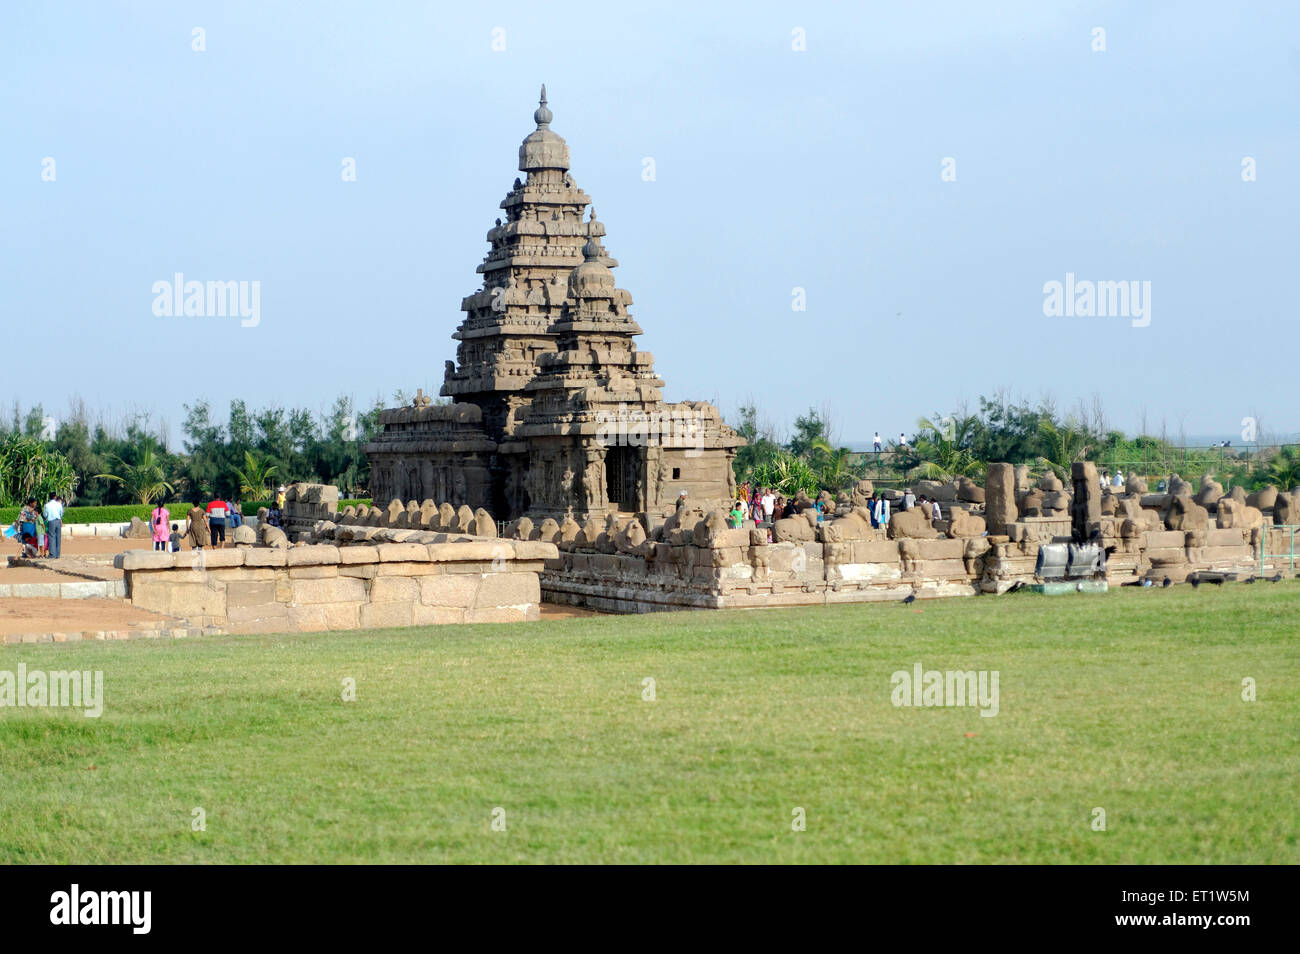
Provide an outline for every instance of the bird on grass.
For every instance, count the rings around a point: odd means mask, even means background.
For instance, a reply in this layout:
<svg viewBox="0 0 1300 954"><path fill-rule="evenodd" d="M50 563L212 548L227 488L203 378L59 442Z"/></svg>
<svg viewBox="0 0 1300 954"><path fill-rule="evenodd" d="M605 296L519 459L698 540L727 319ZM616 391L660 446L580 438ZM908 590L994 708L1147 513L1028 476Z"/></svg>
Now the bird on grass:
<svg viewBox="0 0 1300 954"><path fill-rule="evenodd" d="M1162 588L1169 588L1172 584L1172 580L1166 576L1161 584Z"/></svg>
<svg viewBox="0 0 1300 954"><path fill-rule="evenodd" d="M1015 581L1007 591L1008 592L1016 592L1023 588L1026 584L1022 581Z"/></svg>
<svg viewBox="0 0 1300 954"><path fill-rule="evenodd" d="M1253 575L1242 582L1246 584L1252 584L1256 582L1257 578Z"/></svg>
<svg viewBox="0 0 1300 954"><path fill-rule="evenodd" d="M1194 589L1198 588L1200 584L1199 577L1191 577L1190 582Z"/></svg>
<svg viewBox="0 0 1300 954"><path fill-rule="evenodd" d="M905 597L901 602L905 605L909 605L916 601L916 597L914 593L913 593Z"/></svg>
<svg viewBox="0 0 1300 954"><path fill-rule="evenodd" d="M1210 578L1207 582L1217 586L1222 586L1225 581L1221 578Z"/></svg>
<svg viewBox="0 0 1300 954"><path fill-rule="evenodd" d="M1275 583L1281 582L1283 576L1279 573L1274 576L1275 577L1268 578L1268 582Z"/></svg>

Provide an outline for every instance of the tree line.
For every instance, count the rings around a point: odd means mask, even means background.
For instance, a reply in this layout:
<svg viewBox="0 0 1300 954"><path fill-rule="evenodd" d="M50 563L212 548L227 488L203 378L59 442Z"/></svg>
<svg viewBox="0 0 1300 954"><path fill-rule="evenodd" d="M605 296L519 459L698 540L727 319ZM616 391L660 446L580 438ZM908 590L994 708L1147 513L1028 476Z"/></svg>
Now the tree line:
<svg viewBox="0 0 1300 954"><path fill-rule="evenodd" d="M907 440L885 439L881 454L838 447L828 410L811 408L795 420L791 435L781 437L752 401L740 406L736 430L749 442L736 453L735 466L738 481L771 488L785 494L842 491L864 476L887 483L905 483L920 477L947 481L963 475L982 481L988 462L1027 464L1035 475L1052 471L1068 482L1070 467L1076 461L1092 461L1101 467L1153 476L1177 472L1190 479L1212 472L1221 483L1256 489L1270 482L1285 490L1300 484L1300 449L1293 445L1195 448L1181 447L1165 434L1132 436L1108 426L1099 400L1063 413L1050 401L1014 401L1000 394L980 398L977 412L965 408L920 418Z"/></svg>
<svg viewBox="0 0 1300 954"><path fill-rule="evenodd" d="M180 449L169 449L164 427L151 424L147 414L137 413L117 427L93 419L83 402L75 402L69 416L55 422L39 404L25 411L16 405L8 422L0 422L0 506L17 505L31 495L43 499L56 492L79 507L220 497L250 500L266 499L276 485L294 480L335 483L345 496L364 495L370 472L362 447L376 433L378 412L390 403L377 399L369 410L359 411L350 396L339 396L326 413L276 406L250 409L244 400L233 399L223 421L205 399L186 405ZM393 396L397 404L407 403L410 399L400 391Z"/></svg>
<svg viewBox="0 0 1300 954"><path fill-rule="evenodd" d="M9 422L0 421L0 506L14 506L32 495L42 499L57 493L76 505L93 506L223 497L252 501L266 499L277 484L295 480L334 483L345 497L365 496L370 472L362 447L375 433L381 408L409 403L411 397L398 390L390 403L377 398L368 410L359 411L349 396L339 396L327 412L271 406L251 410L242 399L232 400L224 420L219 420L207 400L184 405L181 448L171 450L164 428L138 413L116 427L92 420L84 402L74 402L71 414L55 423L39 405L24 411L16 404ZM982 480L987 462L1027 463L1036 474L1051 470L1066 479L1071 464L1081 459L1147 476L1177 472L1190 479L1212 471L1221 482L1256 488L1270 482L1286 490L1300 483L1300 454L1295 446L1188 450L1162 436L1135 436L1107 427L1099 405L1062 414L1048 400L1033 404L980 396L978 409L921 417L905 444L890 438L881 454L859 452L837 443L830 410L813 408L796 418L790 435L779 435L752 400L740 407L735 427L748 443L735 454L737 482L772 488L783 494L839 492L865 476L886 483L908 482L919 477L946 480L963 475Z"/></svg>

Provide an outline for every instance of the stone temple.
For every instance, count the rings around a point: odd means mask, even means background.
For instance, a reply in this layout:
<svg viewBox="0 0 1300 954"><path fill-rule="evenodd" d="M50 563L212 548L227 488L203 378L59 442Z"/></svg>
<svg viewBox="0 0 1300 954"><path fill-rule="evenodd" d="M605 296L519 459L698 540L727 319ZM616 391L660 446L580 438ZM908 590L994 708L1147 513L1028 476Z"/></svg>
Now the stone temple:
<svg viewBox="0 0 1300 954"><path fill-rule="evenodd" d="M543 85L534 130L520 144L518 169L524 174L500 203L505 215L486 233L490 248L478 268L483 286L461 301L465 316L452 337L457 340L456 361L447 361L442 392L453 403L439 406L420 393L410 406L383 410L379 417L380 432L365 448L371 467L370 490L374 501L430 499L489 510L499 521L523 516L583 519L642 513L650 526L672 512L684 491L691 506L709 509L735 497L732 460L743 439L723 423L718 408L703 402L665 403L650 352L638 351L634 339L643 331L630 314L631 296L616 285L612 270L617 264L602 245L607 230L571 174L568 145L554 130Z"/></svg>

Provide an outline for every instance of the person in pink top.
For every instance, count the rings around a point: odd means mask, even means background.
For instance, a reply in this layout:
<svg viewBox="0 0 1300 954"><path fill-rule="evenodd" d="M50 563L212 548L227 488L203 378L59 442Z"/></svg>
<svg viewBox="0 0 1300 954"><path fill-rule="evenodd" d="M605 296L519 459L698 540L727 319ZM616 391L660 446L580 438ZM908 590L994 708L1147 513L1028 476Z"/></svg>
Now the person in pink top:
<svg viewBox="0 0 1300 954"><path fill-rule="evenodd" d="M168 548L170 531L170 514L164 505L160 502L151 514L150 519L154 549L166 552Z"/></svg>

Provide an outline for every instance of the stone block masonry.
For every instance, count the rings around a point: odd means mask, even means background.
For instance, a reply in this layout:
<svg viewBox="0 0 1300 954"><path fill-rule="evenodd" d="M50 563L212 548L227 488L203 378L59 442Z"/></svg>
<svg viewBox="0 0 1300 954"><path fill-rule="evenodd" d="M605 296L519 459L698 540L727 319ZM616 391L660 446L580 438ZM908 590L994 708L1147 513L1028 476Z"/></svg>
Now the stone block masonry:
<svg viewBox="0 0 1300 954"><path fill-rule="evenodd" d="M1001 593L1017 584L1033 584L1039 551L1045 544L1069 542L1077 529L1100 542L1109 556L1103 577L1108 584L1180 583L1203 572L1241 579L1259 571L1258 529L1165 530L1141 528L1134 520L1100 515L1100 505L1077 510L1077 528L1069 517L1054 513L1006 521L1011 509L1003 501L1003 534L985 533L982 520L964 524L976 530L970 535L940 536L920 510L900 535L898 514L887 529L873 529L861 513L850 511L814 525L792 518L791 529L803 528L812 539L784 539L778 522L775 542L768 543L766 530L729 529L721 512L680 511L659 527L646 529L613 521L580 529L571 521L541 529L519 520L509 532L557 543L560 557L547 561L540 581L547 601L620 614L691 608L710 609L868 602ZM1087 490L1094 476L1085 470L1080 484Z"/></svg>
<svg viewBox="0 0 1300 954"><path fill-rule="evenodd" d="M453 543L387 543L376 545L301 545L285 549L242 548L173 554L141 550L120 554L115 563L124 573L127 596L138 607L186 619L192 626L217 627L232 633L270 633L420 626L448 623L519 622L539 619L540 574L545 562L559 558L557 546L537 541L467 540Z"/></svg>

